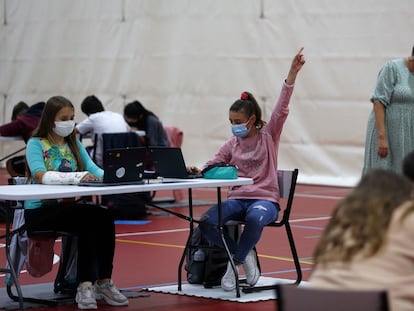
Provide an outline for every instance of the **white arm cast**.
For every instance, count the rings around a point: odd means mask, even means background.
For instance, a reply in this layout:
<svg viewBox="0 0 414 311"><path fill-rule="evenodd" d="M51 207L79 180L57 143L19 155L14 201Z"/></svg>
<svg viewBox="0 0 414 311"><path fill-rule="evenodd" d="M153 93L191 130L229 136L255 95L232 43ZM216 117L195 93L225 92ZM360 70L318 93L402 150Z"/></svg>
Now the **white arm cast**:
<svg viewBox="0 0 414 311"><path fill-rule="evenodd" d="M45 184L51 185L62 184L79 184L79 183L84 176L89 173L87 171L81 172L64 172L52 171L48 171L43 175L42 179L42 183Z"/></svg>

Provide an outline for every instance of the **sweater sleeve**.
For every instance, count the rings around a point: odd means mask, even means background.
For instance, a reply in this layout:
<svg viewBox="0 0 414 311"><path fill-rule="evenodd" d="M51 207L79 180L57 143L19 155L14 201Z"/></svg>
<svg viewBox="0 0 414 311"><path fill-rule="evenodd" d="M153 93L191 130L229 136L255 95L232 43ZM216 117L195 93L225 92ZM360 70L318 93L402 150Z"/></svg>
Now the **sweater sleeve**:
<svg viewBox="0 0 414 311"><path fill-rule="evenodd" d="M270 133L274 141L278 141L289 112L289 104L292 93L293 93L294 85L289 85L284 82L277 102L274 108L269 122L265 125L264 130Z"/></svg>
<svg viewBox="0 0 414 311"><path fill-rule="evenodd" d="M237 138L233 137L227 141L221 146L212 159L208 161L205 165L206 166L214 163L223 162L227 164L233 164L231 163L232 155L232 146L236 143L235 139Z"/></svg>

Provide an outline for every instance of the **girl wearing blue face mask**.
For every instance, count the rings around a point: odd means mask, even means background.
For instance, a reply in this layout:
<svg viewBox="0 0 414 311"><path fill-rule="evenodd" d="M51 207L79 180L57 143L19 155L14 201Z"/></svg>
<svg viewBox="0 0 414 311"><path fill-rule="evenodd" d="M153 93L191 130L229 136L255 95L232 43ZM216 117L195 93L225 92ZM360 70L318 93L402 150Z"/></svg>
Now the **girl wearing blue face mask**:
<svg viewBox="0 0 414 311"><path fill-rule="evenodd" d="M115 245L115 230L113 217L108 210L97 205L76 203L74 199L27 200L24 204L27 232L36 231L63 231L77 233L78 240L77 278L79 282L76 297L76 301L80 309L97 309L97 299L102 299L108 304L116 306L128 305L128 299L116 288L111 279ZM76 184L82 181L96 180L103 177L103 171L91 159L85 149L76 137L74 117L74 107L69 100L61 96L54 96L47 101L38 128L28 142L26 151L27 173L30 182L41 184Z"/></svg>
<svg viewBox="0 0 414 311"><path fill-rule="evenodd" d="M222 220L224 224L230 220L244 220L245 224L243 232L238 243L226 236L226 241L238 270L242 265L246 276L246 281L251 287L256 284L260 276L255 254L254 247L259 240L264 226L277 219L279 209L279 194L276 171L279 142L284 122L287 118L289 110L288 106L293 89L297 74L305 63L302 47L292 61L288 76L283 84L281 92L268 123L263 121L260 107L251 93L245 91L231 106L229 110L229 118L233 137L222 145L212 160L208 161L207 165L219 162L237 166L239 177L250 177L255 182L251 185L239 186L229 189L227 200L222 203ZM223 247L217 226L218 222L217 204L206 212L200 220L200 229L210 242ZM235 290L236 285L234 273L229 262L226 272L221 281L222 288L227 291Z"/></svg>

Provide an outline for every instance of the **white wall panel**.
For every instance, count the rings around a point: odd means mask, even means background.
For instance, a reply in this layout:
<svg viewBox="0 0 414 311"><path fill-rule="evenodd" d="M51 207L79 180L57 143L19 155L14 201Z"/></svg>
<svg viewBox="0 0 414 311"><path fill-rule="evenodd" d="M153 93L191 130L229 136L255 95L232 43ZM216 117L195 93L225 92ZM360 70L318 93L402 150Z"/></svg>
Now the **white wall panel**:
<svg viewBox="0 0 414 311"><path fill-rule="evenodd" d="M263 109L266 120L269 116L289 67L292 56L304 45L307 62L299 76L291 104L291 111L283 132L278 165L284 168L299 167L300 173L299 180L303 182L352 186L359 177L363 159L366 121L371 108L369 99L374 88L377 73L384 62L390 58L407 56L411 50L414 25L412 0L388 0L297 0L293 1L267 0L2 0L0 7L1 24L0 29L0 102L4 123L10 117L12 106L20 100L33 103L57 94L67 96L77 107L76 119L80 122L84 117L79 108L80 101L87 95L94 94L100 97L107 109L122 112L124 103L137 99L157 114L166 125L176 125L184 131L184 153L188 164L202 165L230 135L227 110L242 91L249 90L255 95ZM10 146L2 144L1 155L6 153Z"/></svg>

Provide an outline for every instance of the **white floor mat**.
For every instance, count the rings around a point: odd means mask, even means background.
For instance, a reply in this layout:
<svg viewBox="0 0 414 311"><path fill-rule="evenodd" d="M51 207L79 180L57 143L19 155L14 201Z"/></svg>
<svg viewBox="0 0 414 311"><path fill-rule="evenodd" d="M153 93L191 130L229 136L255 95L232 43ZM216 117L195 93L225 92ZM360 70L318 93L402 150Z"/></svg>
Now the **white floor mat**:
<svg viewBox="0 0 414 311"><path fill-rule="evenodd" d="M237 298L235 291L227 292L224 291L219 287L208 289L204 288L203 285L185 283L182 286L182 291L178 291L178 285L162 286L149 288L146 290L151 291L165 293L199 297L239 302L249 302L262 301L276 299L275 290L267 290L251 293L246 293L240 292L241 297ZM260 277L260 278L256 286L273 285L279 283L293 283L294 280L266 277ZM303 281L300 286L306 286L307 282Z"/></svg>

